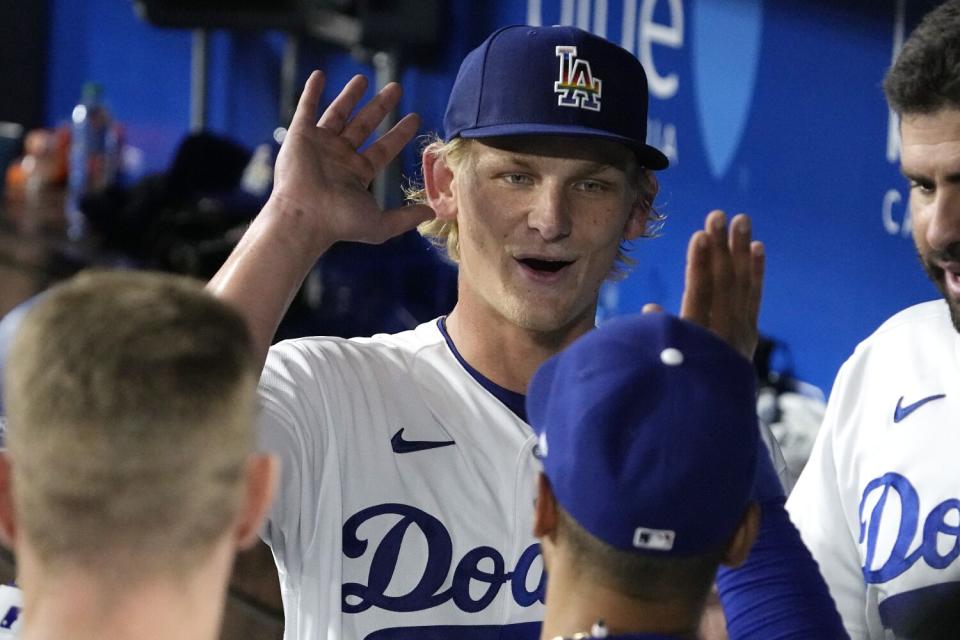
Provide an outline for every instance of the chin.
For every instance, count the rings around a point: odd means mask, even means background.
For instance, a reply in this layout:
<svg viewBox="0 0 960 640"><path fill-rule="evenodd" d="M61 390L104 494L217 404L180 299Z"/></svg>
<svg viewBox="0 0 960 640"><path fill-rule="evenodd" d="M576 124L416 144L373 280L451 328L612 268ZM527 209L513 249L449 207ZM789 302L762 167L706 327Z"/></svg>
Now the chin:
<svg viewBox="0 0 960 640"><path fill-rule="evenodd" d="M566 331L580 323L584 317L582 313L575 313L569 309L559 309L554 305L543 302L515 300L505 315L518 326L526 330L541 333L555 333L561 331ZM592 317L588 326L592 326Z"/></svg>
<svg viewBox="0 0 960 640"><path fill-rule="evenodd" d="M922 257L921 253L920 260L925 272L938 291L942 296L947 304L950 314L952 323L956 331L960 334L960 300L951 298L947 291L944 271Z"/></svg>

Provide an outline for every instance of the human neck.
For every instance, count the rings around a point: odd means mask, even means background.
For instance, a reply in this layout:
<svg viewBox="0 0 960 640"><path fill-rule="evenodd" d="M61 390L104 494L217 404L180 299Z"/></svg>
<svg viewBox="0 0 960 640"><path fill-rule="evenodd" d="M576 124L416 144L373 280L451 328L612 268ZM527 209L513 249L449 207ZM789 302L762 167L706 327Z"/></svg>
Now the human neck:
<svg viewBox="0 0 960 640"><path fill-rule="evenodd" d="M672 601L656 602L637 600L597 583L582 575L574 575L565 566L558 566L548 573L545 614L541 635L541 640L548 640L558 637L570 637L579 632L589 633L594 624L602 619L610 635L634 633L654 633L675 635L679 638L695 638L700 612L699 607L694 607L687 603Z"/></svg>
<svg viewBox="0 0 960 640"><path fill-rule="evenodd" d="M503 388L519 393L524 394L535 371L544 361L557 353L593 327L593 316L592 312L570 325L557 330L547 332L524 328L507 320L481 303L462 296L453 310L446 318L446 329L462 358L487 378Z"/></svg>
<svg viewBox="0 0 960 640"><path fill-rule="evenodd" d="M222 567L205 565L203 569L183 578L155 577L122 584L73 569L63 571L54 577L42 575L20 564L19 580L24 592L24 617L20 640L167 640L174 638L185 640L215 640L218 636L223 610L223 595L229 573L230 561L229 555Z"/></svg>

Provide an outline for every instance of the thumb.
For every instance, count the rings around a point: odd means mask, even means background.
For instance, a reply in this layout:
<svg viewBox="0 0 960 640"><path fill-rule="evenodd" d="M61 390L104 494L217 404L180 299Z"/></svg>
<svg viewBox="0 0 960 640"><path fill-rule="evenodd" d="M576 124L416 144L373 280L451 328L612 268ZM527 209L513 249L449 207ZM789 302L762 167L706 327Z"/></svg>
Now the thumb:
<svg viewBox="0 0 960 640"><path fill-rule="evenodd" d="M383 230L386 239L394 237L414 228L421 223L435 218L435 211L426 204L412 204L384 211L382 218Z"/></svg>

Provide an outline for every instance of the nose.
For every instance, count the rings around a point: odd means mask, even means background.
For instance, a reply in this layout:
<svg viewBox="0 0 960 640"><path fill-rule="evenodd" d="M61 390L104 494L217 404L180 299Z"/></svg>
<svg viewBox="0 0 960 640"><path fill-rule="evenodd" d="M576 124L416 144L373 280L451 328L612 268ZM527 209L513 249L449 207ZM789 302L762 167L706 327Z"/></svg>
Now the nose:
<svg viewBox="0 0 960 640"><path fill-rule="evenodd" d="M545 241L555 241L569 236L572 230L572 221L569 198L561 187L543 184L537 197L531 206L528 216L528 226L537 231Z"/></svg>
<svg viewBox="0 0 960 640"><path fill-rule="evenodd" d="M928 204L930 219L926 231L927 242L934 251L943 251L955 244L960 243L960 188L955 184L938 189L935 199Z"/></svg>

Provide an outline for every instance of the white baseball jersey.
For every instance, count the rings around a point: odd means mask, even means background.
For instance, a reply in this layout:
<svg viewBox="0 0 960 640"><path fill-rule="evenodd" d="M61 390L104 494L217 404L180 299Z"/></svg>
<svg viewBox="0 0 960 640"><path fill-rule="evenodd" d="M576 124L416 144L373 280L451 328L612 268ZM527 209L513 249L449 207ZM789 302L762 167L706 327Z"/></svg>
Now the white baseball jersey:
<svg viewBox="0 0 960 640"><path fill-rule="evenodd" d="M271 545L280 575L286 624L285 639L438 639L535 638L542 615L543 564L531 529L537 464L532 452L536 439L531 429L466 370L450 350L435 320L403 333L348 340L322 337L289 340L271 349L260 384L262 447L281 456L282 468L278 499L272 509L263 537Z"/></svg>
<svg viewBox="0 0 960 640"><path fill-rule="evenodd" d="M858 347L838 374L812 455L787 503L790 515L820 566L852 639L924 638L920 625L943 632L954 627L960 598L960 476L957 461L960 450L960 337L951 322L945 301L919 304L894 315Z"/></svg>
<svg viewBox="0 0 960 640"><path fill-rule="evenodd" d="M22 592L19 588L8 585L0 585L0 640L12 640L19 637L19 629L21 625L21 615L23 603L23 596Z"/></svg>
<svg viewBox="0 0 960 640"><path fill-rule="evenodd" d="M281 580L287 640L403 640L487 640L527 640L537 638L542 617L544 575L539 546L532 533L536 478L540 465L532 453L537 437L504 401L504 391L467 368L441 331L437 320L399 334L349 339L314 337L287 341L271 348L260 384L262 448L280 455L282 468L278 495L262 537L272 547ZM787 472L778 448L768 430L763 437L772 450L779 475ZM522 405L523 395L514 394L507 403Z"/></svg>

